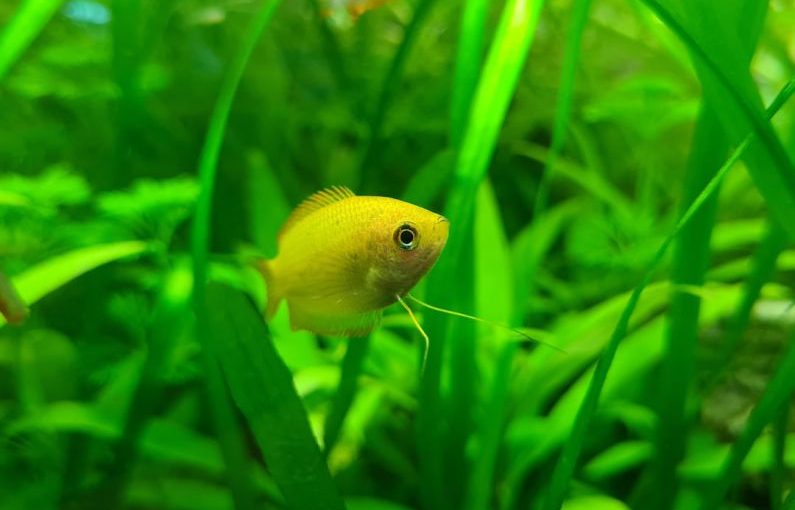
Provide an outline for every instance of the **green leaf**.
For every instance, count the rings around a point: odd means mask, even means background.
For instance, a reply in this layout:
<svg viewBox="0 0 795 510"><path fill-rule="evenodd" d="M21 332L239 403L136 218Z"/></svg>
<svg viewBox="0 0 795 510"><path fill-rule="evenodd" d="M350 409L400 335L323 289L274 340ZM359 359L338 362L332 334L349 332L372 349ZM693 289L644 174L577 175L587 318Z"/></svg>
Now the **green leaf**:
<svg viewBox="0 0 795 510"><path fill-rule="evenodd" d="M198 176L200 188L191 235L191 251L193 262L193 286L192 301L196 319L196 333L202 347L202 357L206 390L209 398L213 424L227 464L227 479L237 506L244 508L255 508L254 490L248 467L249 463L240 427L233 410L216 361L209 355L211 339L208 335L208 313L205 300L205 288L208 276L210 236L213 201L218 163L230 113L238 87L248 63L261 37L279 5L281 0L271 0L263 4L252 19L239 49L225 74L209 123L199 160Z"/></svg>
<svg viewBox="0 0 795 510"><path fill-rule="evenodd" d="M513 279L508 241L504 232L496 195L488 179L481 184L477 197L475 220L474 224L475 280L476 311L478 316L498 323L507 324L513 319ZM484 332L495 333L494 328L483 325ZM496 337L505 336L495 334Z"/></svg>
<svg viewBox="0 0 795 510"><path fill-rule="evenodd" d="M563 510L629 510L629 507L619 500L606 496L582 496L568 500L562 505Z"/></svg>
<svg viewBox="0 0 795 510"><path fill-rule="evenodd" d="M795 223L789 220L795 216L795 168L771 124L765 117L761 98L747 63L753 51L753 45L746 45L745 38L757 33L764 18L765 2L750 2L743 8L715 11L707 4L691 2L678 2L678 13L666 7L670 2L661 3L656 0L642 0L687 47L695 61L705 94L715 105L724 130L730 142L739 143L750 130L757 137L744 156L754 182L778 221L787 231L791 238L795 238Z"/></svg>
<svg viewBox="0 0 795 510"><path fill-rule="evenodd" d="M10 21L0 35L0 80L1 82L9 70L19 59L33 41L39 34L62 3L62 0L24 0Z"/></svg>
<svg viewBox="0 0 795 510"><path fill-rule="evenodd" d="M72 280L89 271L107 263L127 257L143 253L147 249L147 244L139 241L128 241L101 245L75 250L55 257L28 269L22 273L11 278L23 301L29 305L34 303ZM4 318L0 316L0 327L6 323Z"/></svg>
<svg viewBox="0 0 795 510"><path fill-rule="evenodd" d="M458 43L451 103L450 124L450 145L456 149L460 148L464 130L479 76L483 58L486 23L488 16L489 0L466 0L461 18L461 22Z"/></svg>
<svg viewBox="0 0 795 510"><path fill-rule="evenodd" d="M639 466L646 462L651 456L653 452L653 447L649 442L643 441L625 441L609 447L601 452L588 463L583 469L584 476L592 480L600 481L612 477Z"/></svg>
<svg viewBox="0 0 795 510"><path fill-rule="evenodd" d="M28 198L21 194L4 190L0 190L0 206L5 207L26 207L30 205L30 201Z"/></svg>
<svg viewBox="0 0 795 510"><path fill-rule="evenodd" d="M671 280L674 285L668 316L669 327L666 332L666 348L661 367L661 391L657 400L658 422L655 463L654 462L656 488L651 490L650 503L661 509L669 509L675 502L677 491L676 466L684 455L688 423L685 406L695 371L700 305L700 297L680 290L676 286L702 286L710 260L710 240L719 198L716 192L681 232L674 244ZM684 211L718 169L728 148L725 138L720 135L720 124L711 104L707 102L702 108L697 122L683 187L680 210Z"/></svg>
<svg viewBox="0 0 795 510"><path fill-rule="evenodd" d="M538 24L544 0L510 0L505 5L474 94L455 165L455 182L444 211L451 223L451 231L445 253L428 279L428 301L434 305L466 310L472 298L471 262L467 259L471 256L472 225L475 201L478 188L486 174L497 143L498 137L517 86ZM457 323L462 329L452 346L452 367L449 423L456 423L453 433L443 437L440 425L443 421L440 389L442 360L448 333L446 318L430 315L426 321L428 334L432 339L421 384L420 411L418 416L420 469L423 480L422 495L425 506L432 508L460 504L461 492L468 478L465 453L472 426L472 404L475 393L476 372L472 328Z"/></svg>
<svg viewBox="0 0 795 510"><path fill-rule="evenodd" d="M345 508L312 433L303 404L294 387L291 374L275 349L265 322L252 303L241 293L225 286L211 284L207 290L208 325L213 339L212 351L220 362L233 397L249 424L271 473L290 507L296 510L341 509Z"/></svg>
<svg viewBox="0 0 795 510"><path fill-rule="evenodd" d="M476 316L508 326L514 317L513 304L514 291L508 242L504 233L497 200L489 181L485 180L478 191L475 224L475 278ZM504 402L498 396L490 401L490 411L482 415L475 431L478 446L477 461L471 469L466 497L466 507L473 510L488 508L495 475L501 435L504 425ZM489 370L485 376L492 381L493 390L500 394L505 381L509 378L511 365L505 358L512 358L515 348L509 341L505 332L486 325L481 325L479 338L486 341L480 346L478 359L492 360L496 350L498 362L493 373Z"/></svg>
<svg viewBox="0 0 795 510"><path fill-rule="evenodd" d="M596 412L600 396L620 343L626 335L630 320L644 290L651 280L654 270L658 267L670 245L716 191L723 177L750 145L752 137L748 135L730 157L701 191L682 215L671 233L661 245L650 263L642 281L635 287L607 344L597 363L587 391L578 410L570 436L564 447L554 473L545 508L552 510L560 508L575 468L577 460L588 430L588 425ZM779 94L768 111L768 115L773 116L795 90L790 82Z"/></svg>

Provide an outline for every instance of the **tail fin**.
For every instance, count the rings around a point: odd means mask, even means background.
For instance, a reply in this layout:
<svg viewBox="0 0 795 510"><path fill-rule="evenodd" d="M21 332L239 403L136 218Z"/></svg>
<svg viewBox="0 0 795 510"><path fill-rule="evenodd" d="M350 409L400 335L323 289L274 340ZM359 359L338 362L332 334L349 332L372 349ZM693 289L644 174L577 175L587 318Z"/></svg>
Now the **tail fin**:
<svg viewBox="0 0 795 510"><path fill-rule="evenodd" d="M277 310L282 297L281 293L277 285L272 266L274 260L260 260L256 262L256 267L264 277L267 289L266 319L271 319Z"/></svg>

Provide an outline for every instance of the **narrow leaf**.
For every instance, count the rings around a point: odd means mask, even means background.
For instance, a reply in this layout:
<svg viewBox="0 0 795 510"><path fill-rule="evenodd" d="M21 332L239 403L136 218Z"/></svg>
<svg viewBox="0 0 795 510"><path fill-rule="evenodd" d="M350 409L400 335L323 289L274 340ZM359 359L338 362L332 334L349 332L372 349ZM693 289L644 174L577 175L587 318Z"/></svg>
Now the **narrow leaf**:
<svg viewBox="0 0 795 510"><path fill-rule="evenodd" d="M60 6L63 0L24 0L10 21L0 35L0 82L5 76L9 70L43 29L55 12Z"/></svg>
<svg viewBox="0 0 795 510"><path fill-rule="evenodd" d="M274 347L268 328L254 304L238 291L218 284L211 284L207 289L208 324L213 340L213 351L220 361L233 397L249 424L269 469L282 492L289 507L295 510L317 510L345 508L314 437L302 402L294 386L291 374Z"/></svg>
<svg viewBox="0 0 795 510"><path fill-rule="evenodd" d="M74 279L89 271L107 263L144 252L147 247L146 243L138 241L127 241L116 243L104 244L76 250L56 256L35 266L12 278L12 281L24 303L30 305ZM0 315L0 327L6 323L5 319Z"/></svg>

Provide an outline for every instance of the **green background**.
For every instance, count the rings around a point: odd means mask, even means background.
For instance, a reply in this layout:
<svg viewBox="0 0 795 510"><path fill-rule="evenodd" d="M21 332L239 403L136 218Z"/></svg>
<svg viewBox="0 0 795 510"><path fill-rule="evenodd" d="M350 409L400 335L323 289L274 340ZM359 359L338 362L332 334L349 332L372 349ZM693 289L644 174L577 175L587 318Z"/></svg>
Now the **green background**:
<svg viewBox="0 0 795 510"><path fill-rule="evenodd" d="M795 109L788 101L795 89L795 5L791 1L621 0L206 0L10 0L0 3L0 268L31 308L24 325L0 325L0 509L189 509L266 508L379 510L424 509L795 509L795 423L790 412L795 384L793 277L795 265ZM450 240L436 267L412 292L430 303L518 328L539 342L496 328L414 307L431 339L427 368L421 373L422 341L401 307L388 307L382 326L365 339L327 338L290 330L285 308L267 325L260 315L266 289L252 262L276 254L276 234L291 209L306 196L328 185L346 185L358 193L397 197L444 214L451 220Z"/></svg>

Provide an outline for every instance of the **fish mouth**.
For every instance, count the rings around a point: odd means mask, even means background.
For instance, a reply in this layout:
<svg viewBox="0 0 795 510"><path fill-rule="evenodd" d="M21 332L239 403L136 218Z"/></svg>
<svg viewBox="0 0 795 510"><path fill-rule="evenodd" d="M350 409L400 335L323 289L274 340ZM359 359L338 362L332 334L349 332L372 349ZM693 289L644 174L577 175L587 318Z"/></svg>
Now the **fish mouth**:
<svg viewBox="0 0 795 510"><path fill-rule="evenodd" d="M449 220L445 217L441 215L439 215L436 222L437 224L440 223L448 223L449 225Z"/></svg>

